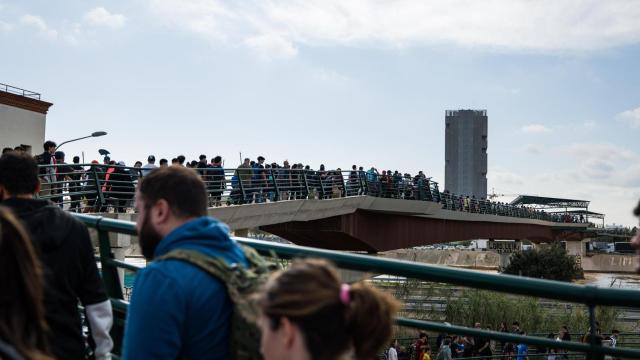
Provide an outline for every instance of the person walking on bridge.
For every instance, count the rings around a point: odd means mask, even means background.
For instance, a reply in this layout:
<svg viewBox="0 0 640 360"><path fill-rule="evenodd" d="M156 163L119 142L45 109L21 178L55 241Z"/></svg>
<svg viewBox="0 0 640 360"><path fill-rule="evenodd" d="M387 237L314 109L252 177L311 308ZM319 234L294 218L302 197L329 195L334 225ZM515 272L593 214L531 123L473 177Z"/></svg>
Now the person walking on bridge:
<svg viewBox="0 0 640 360"><path fill-rule="evenodd" d="M155 165L155 160L156 160L154 155L149 155L148 158L148 163L142 166L141 169L141 173L142 177L143 177L147 176L150 172L158 167L159 166Z"/></svg>
<svg viewBox="0 0 640 360"><path fill-rule="evenodd" d="M78 299L85 308L86 315L95 344L95 355L98 360L109 359L113 343L109 333L113 321L111 304L107 296L95 262L94 251L86 226L50 201L34 198L40 189L37 163L28 155L11 152L0 157L0 198L2 205L11 208L29 231L33 245L44 268L45 290L44 294L45 318L51 330L48 335L53 355L58 359L84 360L85 348L78 306Z"/></svg>

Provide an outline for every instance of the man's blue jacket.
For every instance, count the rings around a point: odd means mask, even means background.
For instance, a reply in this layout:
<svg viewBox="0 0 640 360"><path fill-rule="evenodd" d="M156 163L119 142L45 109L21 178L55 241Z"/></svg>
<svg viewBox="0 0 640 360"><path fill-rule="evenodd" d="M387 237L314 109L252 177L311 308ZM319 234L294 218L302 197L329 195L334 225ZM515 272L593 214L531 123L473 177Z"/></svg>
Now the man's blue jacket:
<svg viewBox="0 0 640 360"><path fill-rule="evenodd" d="M126 322L123 355L123 359L229 359L230 321L233 308L224 283L195 266L181 260L164 260L151 263L137 273ZM229 263L239 263L246 266L247 262L239 245L229 237L229 230L226 225L210 217L202 217L188 222L177 228L165 237L156 248L154 256L159 257L177 248L195 250L211 256L221 256Z"/></svg>

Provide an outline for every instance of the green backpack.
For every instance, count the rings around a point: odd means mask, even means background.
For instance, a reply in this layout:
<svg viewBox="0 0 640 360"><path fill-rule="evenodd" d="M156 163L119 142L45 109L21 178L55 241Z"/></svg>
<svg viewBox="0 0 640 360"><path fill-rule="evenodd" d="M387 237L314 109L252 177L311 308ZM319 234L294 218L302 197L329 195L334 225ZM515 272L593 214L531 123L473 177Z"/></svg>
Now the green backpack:
<svg viewBox="0 0 640 360"><path fill-rule="evenodd" d="M193 264L223 282L226 286L230 299L234 305L234 309L231 321L230 352L230 358L238 360L259 360L263 358L260 352L260 330L257 323L259 312L253 300L251 295L259 292L271 273L280 268L277 264L267 261L252 248L241 245L249 266L245 267L237 264L228 264L222 257L212 257L195 250L177 249L157 258L156 261L170 259L181 260Z"/></svg>

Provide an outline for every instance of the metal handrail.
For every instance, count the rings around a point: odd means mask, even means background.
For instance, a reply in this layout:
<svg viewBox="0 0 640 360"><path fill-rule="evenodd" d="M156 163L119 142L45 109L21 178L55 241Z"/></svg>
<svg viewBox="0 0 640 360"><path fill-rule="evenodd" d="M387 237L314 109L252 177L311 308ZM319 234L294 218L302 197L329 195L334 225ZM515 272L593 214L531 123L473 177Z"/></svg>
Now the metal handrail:
<svg viewBox="0 0 640 360"><path fill-rule="evenodd" d="M612 306L639 307L640 291L635 290L602 288L500 274L490 274L413 262L306 247L241 238L233 238L239 242L249 246L266 255L276 255L283 258L302 257L315 257L330 260L341 268L409 277L428 281L462 285L473 288L496 291L506 293L540 297L584 304L588 306L593 339L595 339L595 306L603 305ZM517 335L411 319L397 318L397 325L427 330L466 335L488 337L492 339L525 343L563 349L621 356L640 357L640 350L604 347L595 343L585 344L574 342L560 342L544 338ZM122 262L115 260L111 254L108 233L112 232L136 235L135 223L131 222L87 215L73 214L84 224L97 230L99 234L100 255L105 283L109 294L120 311L126 311L119 280L116 269L123 266ZM127 264L129 270L136 270L140 267Z"/></svg>
<svg viewBox="0 0 640 360"><path fill-rule="evenodd" d="M9 85L8 84L0 83L0 91L2 91L13 94L19 95L24 97L33 98L39 100L40 100L41 96L41 94L28 90Z"/></svg>
<svg viewBox="0 0 640 360"><path fill-rule="evenodd" d="M532 209L459 196L446 192L440 192L438 183L428 178L369 175L363 171L345 170L328 170L324 171L275 168L258 170L266 172L264 178L257 179L255 168L196 168L207 186L207 194L216 200L214 205L219 206L224 203L234 205L258 202L313 198L324 199L364 195L413 201L426 201L438 203L446 210L557 222L566 222L562 216L550 214ZM48 186L59 190L66 184L81 188L83 181L89 189L96 193L94 198L98 199L97 208L105 208L110 194L117 199L121 195L133 196L137 179L144 178L143 173L145 169L115 165L93 164L60 164L56 165L39 165L44 169L57 168L71 165L89 168L81 172L89 177L85 180L67 180L47 181ZM122 170L118 175L131 178L129 180L117 180L113 177L105 180L106 172L109 168ZM60 198L60 193L46 195L46 198ZM48 179L54 174L42 174L43 179ZM78 173L65 172L57 175L69 175ZM222 196L226 201L219 201Z"/></svg>

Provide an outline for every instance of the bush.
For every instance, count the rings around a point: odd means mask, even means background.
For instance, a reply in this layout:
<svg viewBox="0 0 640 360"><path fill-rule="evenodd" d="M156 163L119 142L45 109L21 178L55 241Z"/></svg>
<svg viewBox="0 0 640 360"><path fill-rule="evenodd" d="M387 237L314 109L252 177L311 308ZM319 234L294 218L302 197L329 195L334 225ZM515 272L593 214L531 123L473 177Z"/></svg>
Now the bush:
<svg viewBox="0 0 640 360"><path fill-rule="evenodd" d="M563 281L571 281L575 279L583 278L583 274L582 270L575 261L575 257L568 255L566 251L561 245L556 243L552 245L515 253L511 256L509 265L501 269L502 274L503 273L545 279Z"/></svg>
<svg viewBox="0 0 640 360"><path fill-rule="evenodd" d="M474 322L479 322L484 326L489 325L496 330L501 322L506 322L509 328L513 321L518 321L523 329L531 334L538 333L545 334L557 332L562 325L567 326L572 333L586 333L589 325L589 318L586 306L575 304L566 304L559 302L540 301L539 299L530 297L508 295L484 290L466 289L459 298L451 298L447 300L445 318L449 323L465 326L473 326ZM624 329L623 324L618 322L623 313L619 308L598 306L596 310L596 318L604 332L614 328Z"/></svg>

